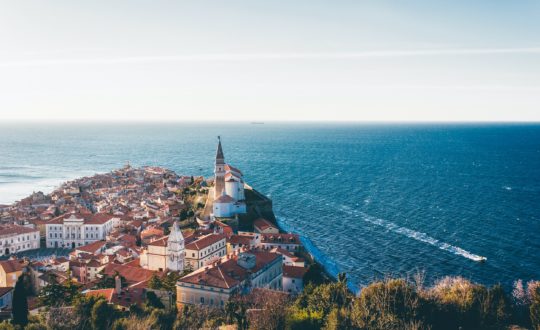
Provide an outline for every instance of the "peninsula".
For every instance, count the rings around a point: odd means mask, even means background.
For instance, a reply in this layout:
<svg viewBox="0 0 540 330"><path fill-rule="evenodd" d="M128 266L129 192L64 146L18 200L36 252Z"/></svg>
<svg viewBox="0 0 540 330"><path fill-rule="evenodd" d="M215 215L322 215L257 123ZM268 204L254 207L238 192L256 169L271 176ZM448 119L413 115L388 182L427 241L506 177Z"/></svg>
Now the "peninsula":
<svg viewBox="0 0 540 330"><path fill-rule="evenodd" d="M540 281L516 282L511 299L499 284L488 288L459 277L445 277L430 287L424 286L421 273L411 279L387 279L365 286L357 296L349 290L346 275L342 273L332 280L305 249L298 235L280 230L272 210L272 201L246 183L242 171L226 162L222 142L218 137L213 177L181 175L162 167L133 167L129 165L111 172L66 182L49 194L38 192L13 204L0 207L0 316L0 329L304 329L495 329L503 329L515 324L534 327L540 325Z"/></svg>

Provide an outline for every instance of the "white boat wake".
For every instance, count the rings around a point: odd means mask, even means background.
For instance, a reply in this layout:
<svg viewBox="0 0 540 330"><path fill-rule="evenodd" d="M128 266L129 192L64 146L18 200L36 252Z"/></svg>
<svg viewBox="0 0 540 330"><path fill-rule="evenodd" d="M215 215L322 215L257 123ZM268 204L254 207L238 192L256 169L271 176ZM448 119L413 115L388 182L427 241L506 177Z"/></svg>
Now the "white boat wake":
<svg viewBox="0 0 540 330"><path fill-rule="evenodd" d="M402 227L391 222L368 215L364 213L361 213L363 220L370 223L383 227L391 231L405 236L416 240L422 242L429 244L438 248L466 258L474 261L481 262L485 262L487 258L472 253L459 247L443 242L424 233L412 230L408 228Z"/></svg>
<svg viewBox="0 0 540 330"><path fill-rule="evenodd" d="M325 205L330 205L345 213L356 217L360 217L365 221L385 228L393 232L436 247L440 249L477 262L483 262L488 261L486 257L475 254L461 248L439 240L425 233L416 231L405 227L402 227L392 222L378 218L357 210L346 205L340 205L330 202ZM325 201L316 196L309 194L304 194L312 199L319 200L324 203Z"/></svg>

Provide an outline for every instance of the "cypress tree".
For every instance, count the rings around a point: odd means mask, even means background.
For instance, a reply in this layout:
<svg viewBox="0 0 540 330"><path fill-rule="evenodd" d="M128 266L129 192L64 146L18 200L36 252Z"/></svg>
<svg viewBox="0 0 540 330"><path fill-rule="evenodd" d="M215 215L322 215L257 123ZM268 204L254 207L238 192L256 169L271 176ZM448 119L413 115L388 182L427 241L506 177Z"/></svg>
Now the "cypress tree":
<svg viewBox="0 0 540 330"><path fill-rule="evenodd" d="M22 274L17 281L14 289L12 305L13 315L13 323L18 325L25 326L28 324L28 310L27 293L25 288L24 281L25 274Z"/></svg>

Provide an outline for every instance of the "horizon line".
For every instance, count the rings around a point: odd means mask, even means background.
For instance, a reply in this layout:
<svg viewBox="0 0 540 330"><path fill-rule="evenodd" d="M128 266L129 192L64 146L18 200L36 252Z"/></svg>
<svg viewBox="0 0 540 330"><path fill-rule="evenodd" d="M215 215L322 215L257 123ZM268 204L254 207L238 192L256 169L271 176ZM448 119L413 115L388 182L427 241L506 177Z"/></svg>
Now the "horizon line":
<svg viewBox="0 0 540 330"><path fill-rule="evenodd" d="M308 59L320 60L343 59L379 58L402 57L427 56L462 55L510 54L540 54L540 47L516 47L512 48L452 48L430 49L406 50L372 50L347 52L275 53L238 53L175 55L131 56L112 58L75 58L53 59L17 60L0 62L0 67L17 67L81 64L125 64L138 63L199 61L203 62L226 61L281 60L297 60Z"/></svg>
<svg viewBox="0 0 540 330"><path fill-rule="evenodd" d="M192 119L153 120L141 119L100 119L96 118L90 119L55 119L47 118L25 119L14 119L10 118L0 121L0 126L4 123L33 123L37 124L42 123L66 123L89 124L96 123L105 124L109 123L114 124L122 123L129 124L176 124L187 123L210 124L248 124L252 125L277 124L318 124L330 123L333 124L468 124L540 124L540 120L432 120L428 119L424 120L339 120L315 119L311 120L305 119L275 120L214 120Z"/></svg>

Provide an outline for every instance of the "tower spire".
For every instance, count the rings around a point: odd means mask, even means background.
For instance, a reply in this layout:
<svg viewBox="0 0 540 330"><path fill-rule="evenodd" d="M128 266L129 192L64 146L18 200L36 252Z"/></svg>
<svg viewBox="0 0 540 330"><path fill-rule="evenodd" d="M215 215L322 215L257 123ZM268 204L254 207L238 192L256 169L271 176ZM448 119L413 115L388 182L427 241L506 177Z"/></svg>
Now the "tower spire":
<svg viewBox="0 0 540 330"><path fill-rule="evenodd" d="M214 174L215 174L214 198L215 199L219 198L225 189L225 183L224 179L225 173L225 163L224 156L222 148L220 135L218 138L218 144L215 162Z"/></svg>
<svg viewBox="0 0 540 330"><path fill-rule="evenodd" d="M221 143L221 139L219 135L218 138L218 144L216 156L216 164L224 164L224 156Z"/></svg>

